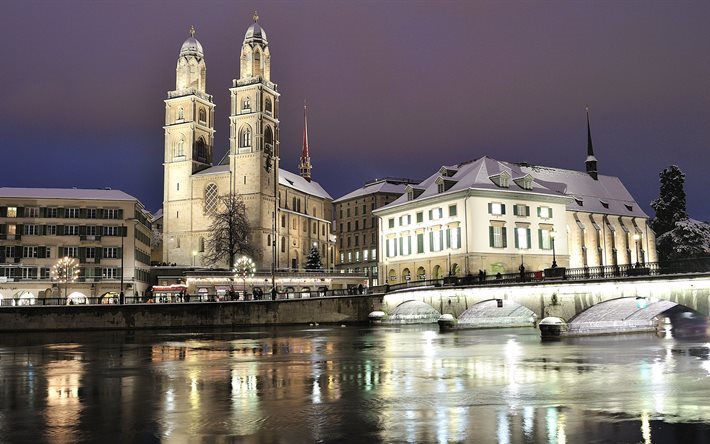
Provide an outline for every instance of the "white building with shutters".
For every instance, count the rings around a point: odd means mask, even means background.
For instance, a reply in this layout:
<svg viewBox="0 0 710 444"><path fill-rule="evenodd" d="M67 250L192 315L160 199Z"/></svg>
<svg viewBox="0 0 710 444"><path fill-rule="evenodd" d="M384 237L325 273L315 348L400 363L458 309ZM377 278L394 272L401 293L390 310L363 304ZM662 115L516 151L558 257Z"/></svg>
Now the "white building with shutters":
<svg viewBox="0 0 710 444"><path fill-rule="evenodd" d="M374 212L379 219L380 273L390 284L419 279L438 279L450 274L460 276L484 271L489 275L517 272L522 263L529 272L551 267L554 255L558 266L577 267L624 264L655 261L655 240L647 222L648 218L638 206L618 178L584 172L503 162L486 156L472 161L443 167L418 185L410 185L402 196L390 204Z"/></svg>

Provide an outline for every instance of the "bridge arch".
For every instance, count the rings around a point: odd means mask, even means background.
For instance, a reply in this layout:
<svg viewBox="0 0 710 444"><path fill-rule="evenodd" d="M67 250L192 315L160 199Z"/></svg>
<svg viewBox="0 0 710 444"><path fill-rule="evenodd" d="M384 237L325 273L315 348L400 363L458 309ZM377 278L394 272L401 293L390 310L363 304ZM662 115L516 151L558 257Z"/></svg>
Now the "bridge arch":
<svg viewBox="0 0 710 444"><path fill-rule="evenodd" d="M458 325L473 328L488 328L534 326L537 316L533 311L526 307L510 300L494 299L489 299L477 303L465 310L458 318Z"/></svg>
<svg viewBox="0 0 710 444"><path fill-rule="evenodd" d="M592 334L598 330L623 332L632 329L642 329L655 330L659 316L680 304L666 300L649 300L644 297L621 297L600 302L573 316L568 322L569 332L577 334Z"/></svg>
<svg viewBox="0 0 710 444"><path fill-rule="evenodd" d="M435 309L430 305L424 302L415 300L406 300L395 307L390 314L387 321L389 323L404 323L408 324L423 323L436 323L440 316L440 312Z"/></svg>

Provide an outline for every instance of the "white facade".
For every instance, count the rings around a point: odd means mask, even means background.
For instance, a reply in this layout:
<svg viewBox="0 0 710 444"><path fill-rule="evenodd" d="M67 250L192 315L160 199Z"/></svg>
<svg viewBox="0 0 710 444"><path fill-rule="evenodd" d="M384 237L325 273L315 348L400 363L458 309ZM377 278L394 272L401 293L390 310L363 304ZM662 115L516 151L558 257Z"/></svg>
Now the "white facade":
<svg viewBox="0 0 710 444"><path fill-rule="evenodd" d="M527 271L541 271L552 266L553 262L562 267L576 267L625 264L656 261L653 235L646 223L647 219L617 179L601 175L599 179L580 173L576 180L588 186L586 199L569 193L575 184L555 182L537 169L498 161L485 157L475 161L442 168L421 184L408 187L404 195L388 206L375 211L379 219L380 272L390 284L419 279L438 279L450 274L460 276L484 272L488 275L516 273L522 264ZM629 215L596 212L597 208L590 203L594 199L610 206L610 198L588 195L610 187L608 182L615 182L621 205L613 204L613 210L627 211ZM565 170L556 170L558 180L573 172ZM591 212L584 212L584 199ZM601 180L606 183L586 183Z"/></svg>

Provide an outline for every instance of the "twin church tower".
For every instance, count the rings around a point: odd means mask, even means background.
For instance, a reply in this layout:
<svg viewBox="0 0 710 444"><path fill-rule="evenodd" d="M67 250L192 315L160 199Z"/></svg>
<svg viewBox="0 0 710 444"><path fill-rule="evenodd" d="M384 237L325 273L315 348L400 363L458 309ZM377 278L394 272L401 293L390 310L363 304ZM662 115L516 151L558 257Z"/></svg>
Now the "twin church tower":
<svg viewBox="0 0 710 444"><path fill-rule="evenodd" d="M206 67L203 47L195 37L194 27L181 47L176 70L176 86L165 101L164 193L163 212L163 257L166 262L187 266L201 266L212 216L218 207L219 197L234 192L239 194L245 203L251 229L250 240L256 251L254 259L259 270L270 270L273 260L276 268L303 268L308 251L315 245L320 249L324 264L332 263L332 243L330 238L332 214L332 198L319 184L311 180L311 169L305 118L302 152L299 175L280 169L279 96L277 85L270 80L271 57L267 37L255 14L253 23L247 29L241 49L239 78L234 80L230 89L230 116L229 151L218 163L214 164L214 104L206 86Z"/></svg>

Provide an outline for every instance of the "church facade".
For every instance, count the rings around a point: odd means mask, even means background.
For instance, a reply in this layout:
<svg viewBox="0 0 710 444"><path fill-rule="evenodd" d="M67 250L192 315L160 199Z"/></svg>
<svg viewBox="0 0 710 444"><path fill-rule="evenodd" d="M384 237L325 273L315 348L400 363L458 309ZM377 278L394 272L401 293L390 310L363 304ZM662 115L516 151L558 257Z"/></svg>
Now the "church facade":
<svg viewBox="0 0 710 444"><path fill-rule="evenodd" d="M230 116L229 151L220 162L214 163L214 104L211 95L207 93L204 51L192 28L180 51L177 64L175 90L169 92L165 104L164 189L163 216L163 261L183 266L202 266L212 215L220 205L219 197L233 193L239 194L245 203L250 230L250 242L255 251L253 259L259 270L280 269L298 270L304 267L309 250L315 246L321 254L324 268L332 265L334 241L331 231L332 218L332 197L316 182L311 180L311 169L306 126L298 175L280 168L279 107L280 94L270 75L271 56L267 37L256 16L246 32L240 54L240 73L230 89ZM221 267L232 267L225 262Z"/></svg>

